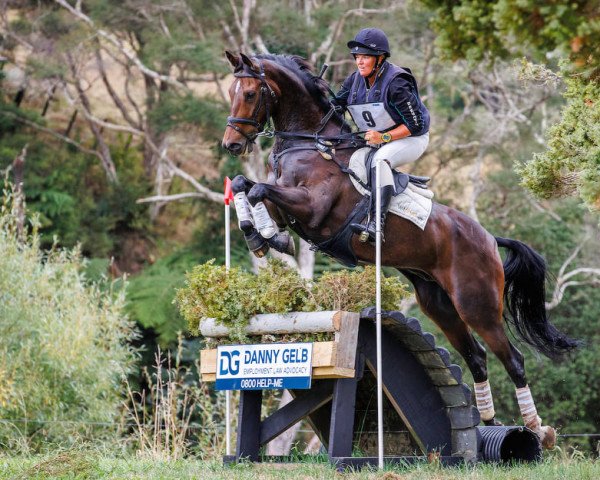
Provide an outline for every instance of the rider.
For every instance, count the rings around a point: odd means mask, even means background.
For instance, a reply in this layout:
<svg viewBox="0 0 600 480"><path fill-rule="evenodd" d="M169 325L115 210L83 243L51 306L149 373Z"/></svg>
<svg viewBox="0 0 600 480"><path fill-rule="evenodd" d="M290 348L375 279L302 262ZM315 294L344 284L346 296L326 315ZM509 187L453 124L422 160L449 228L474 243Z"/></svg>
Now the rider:
<svg viewBox="0 0 600 480"><path fill-rule="evenodd" d="M365 140L372 146L377 148L372 165L373 169L377 160L382 160L381 165L381 228L383 232L386 214L395 189L391 168L395 168L415 161L423 154L429 143L429 113L419 96L417 82L409 69L397 66L385 60L390 56L389 42L384 32L376 28L368 28L360 30L355 38L347 43L358 67L344 82L334 101L337 105L346 106L360 130L365 132ZM375 204L373 200L368 225L352 224L353 230L368 233L369 239L374 242L376 229ZM375 177L373 173L371 185L372 199L376 191ZM366 240L366 234L360 238Z"/></svg>

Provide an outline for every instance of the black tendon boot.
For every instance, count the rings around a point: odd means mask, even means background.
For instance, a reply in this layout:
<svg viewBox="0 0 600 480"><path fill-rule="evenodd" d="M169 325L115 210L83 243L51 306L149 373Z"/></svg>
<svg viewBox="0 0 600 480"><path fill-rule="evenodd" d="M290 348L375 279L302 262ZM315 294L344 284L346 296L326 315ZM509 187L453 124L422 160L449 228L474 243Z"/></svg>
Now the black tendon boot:
<svg viewBox="0 0 600 480"><path fill-rule="evenodd" d="M359 234L359 240L362 242L375 242L376 232L376 199L374 195L376 195L376 187L372 187L372 198L370 214L369 216L370 220L366 226L361 224L351 224L350 227L354 232ZM384 242L383 233L385 225L385 221L389 206L395 190L393 185L386 185L381 188L381 224L382 240Z"/></svg>

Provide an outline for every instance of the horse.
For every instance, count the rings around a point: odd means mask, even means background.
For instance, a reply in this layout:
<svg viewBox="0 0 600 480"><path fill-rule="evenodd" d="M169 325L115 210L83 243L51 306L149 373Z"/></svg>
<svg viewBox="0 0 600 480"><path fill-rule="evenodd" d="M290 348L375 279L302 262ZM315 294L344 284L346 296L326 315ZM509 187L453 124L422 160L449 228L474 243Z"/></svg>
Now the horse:
<svg viewBox="0 0 600 480"><path fill-rule="evenodd" d="M229 90L231 109L221 146L234 155L243 155L250 150L259 135L274 135L276 139L269 157L267 182L258 184L238 174L232 183L240 225L252 250L260 257L269 246L293 254L286 228L294 230L302 238L346 264L352 264L352 253L358 264L375 263L375 246L363 242L348 228L349 220L362 221L356 212L365 210L363 197L349 179L348 163L353 152L363 146L329 98L331 90L321 76L314 75L310 64L300 57L285 55L262 55L251 57L225 52L233 70L234 80ZM420 310L436 323L465 361L474 378L476 404L485 425L497 425L486 361L486 350L473 334L477 333L502 363L514 385L524 424L538 435L543 445L548 448L554 445L556 434L552 427L542 425L527 381L523 356L506 335L503 319L507 320L525 342L553 360L577 348L579 342L561 332L549 321L545 306L546 265L542 256L529 246L517 240L493 236L472 218L452 208L434 202L424 230L397 215L388 215L381 252L381 265L397 268L412 284ZM264 221L252 222L251 217L260 205L277 227L267 235ZM346 238L350 253L331 246ZM509 250L503 264L498 247Z"/></svg>

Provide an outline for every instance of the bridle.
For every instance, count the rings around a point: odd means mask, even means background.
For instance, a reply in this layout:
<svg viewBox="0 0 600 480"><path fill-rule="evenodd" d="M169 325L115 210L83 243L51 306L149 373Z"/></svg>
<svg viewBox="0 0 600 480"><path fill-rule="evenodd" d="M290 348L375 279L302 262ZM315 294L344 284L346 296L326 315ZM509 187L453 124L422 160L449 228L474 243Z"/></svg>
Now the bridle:
<svg viewBox="0 0 600 480"><path fill-rule="evenodd" d="M252 146L255 142L256 138L260 136L310 141L315 141L317 149L321 150L324 142L333 142L337 144L349 142L351 147L364 146L365 141L356 135L363 132L346 133L332 136L325 136L320 134L333 115L341 115L341 108L332 104L330 109L321 120L318 129L313 133L276 131L271 124L271 106L277 103L277 96L267 81L264 69L263 63L259 61L259 73L247 67L240 71L234 73L235 78L253 78L260 81L260 94L259 99L250 118L228 116L226 125L245 137ZM256 128L256 132L248 134L235 124L244 124L251 125ZM263 104L266 112L265 120L262 124L257 120ZM335 98L335 94L327 84L328 92ZM321 75L314 79L321 78ZM270 126L265 130L266 125Z"/></svg>
<svg viewBox="0 0 600 480"><path fill-rule="evenodd" d="M227 126L244 136L252 145L256 138L260 136L273 137L273 129L269 128L265 131L265 126L270 124L271 120L271 112L270 105L277 102L276 94L266 80L263 64L259 61L259 72L257 73L249 69L245 69L240 72L234 73L234 77L239 78L253 78L260 81L259 99L255 107L251 118L235 117L229 116L227 119ZM256 128L256 132L249 134L245 133L237 124L244 124L251 125ZM257 119L263 104L266 112L266 117L262 125Z"/></svg>
<svg viewBox="0 0 600 480"><path fill-rule="evenodd" d="M273 151L272 158L272 168L277 178L279 176L280 160L287 153L299 150L320 150L322 157L327 158L324 153L330 154L329 159L333 160L343 173L353 176L358 182L368 189L352 170L341 164L335 158L332 147L339 149L356 148L364 146L367 142L357 134L365 132L351 132L334 135L322 135L321 133L334 115L340 116L343 121L343 108L336 105L330 101L331 108L321 120L315 133L276 131L272 125L265 130L265 126L271 124L271 106L277 103L277 96L267 81L264 69L263 63L259 61L259 72L248 68L233 73L235 78L253 78L260 81L260 94L259 99L250 118L228 116L227 121L227 126L239 133L248 140L251 149L257 137L261 136L300 141L301 145L294 145L279 151ZM237 124L252 125L257 131L250 134L245 133ZM263 104L266 112L265 120L262 124L257 120ZM328 85L326 87L332 97L335 98L335 94ZM325 70L326 64L318 77L312 77L316 80L320 79ZM305 143L310 141L311 145Z"/></svg>

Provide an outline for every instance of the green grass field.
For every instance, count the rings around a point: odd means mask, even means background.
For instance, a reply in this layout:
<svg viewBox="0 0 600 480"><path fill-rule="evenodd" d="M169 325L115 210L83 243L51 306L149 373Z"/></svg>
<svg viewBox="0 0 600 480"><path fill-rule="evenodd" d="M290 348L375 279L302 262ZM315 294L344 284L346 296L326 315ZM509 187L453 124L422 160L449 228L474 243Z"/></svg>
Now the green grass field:
<svg viewBox="0 0 600 480"><path fill-rule="evenodd" d="M542 463L533 465L500 466L491 464L457 468L441 468L431 463L402 468L387 469L382 472L364 470L359 472L350 471L339 473L327 463L277 464L242 464L225 467L218 461L187 460L168 462L130 458L120 459L83 451L67 451L55 455L24 457L0 457L0 479L188 479L230 479L234 480L257 479L285 480L290 479L324 479L328 478L406 480L547 480L554 479L593 480L600 479L600 461L581 458L562 458L558 455L545 459Z"/></svg>

